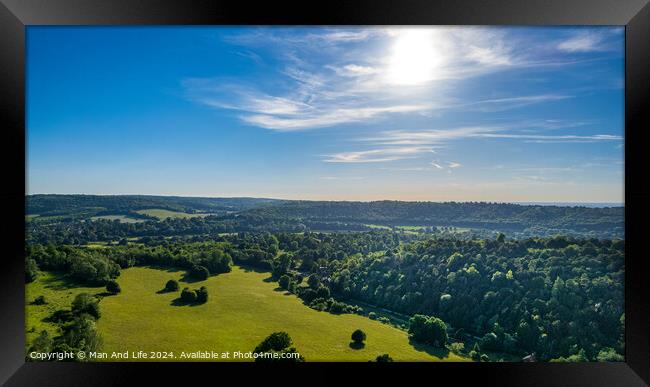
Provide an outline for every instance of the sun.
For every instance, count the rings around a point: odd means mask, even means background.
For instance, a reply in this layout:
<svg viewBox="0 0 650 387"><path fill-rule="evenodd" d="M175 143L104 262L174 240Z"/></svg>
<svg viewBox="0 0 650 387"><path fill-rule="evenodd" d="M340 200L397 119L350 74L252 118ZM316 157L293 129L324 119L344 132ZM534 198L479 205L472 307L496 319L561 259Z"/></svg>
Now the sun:
<svg viewBox="0 0 650 387"><path fill-rule="evenodd" d="M399 32L392 47L391 54L389 58L387 77L389 83L397 85L417 85L425 83L436 78L436 70L440 67L443 62L443 55L439 48L439 43L435 30L422 28L420 29L406 29Z"/></svg>

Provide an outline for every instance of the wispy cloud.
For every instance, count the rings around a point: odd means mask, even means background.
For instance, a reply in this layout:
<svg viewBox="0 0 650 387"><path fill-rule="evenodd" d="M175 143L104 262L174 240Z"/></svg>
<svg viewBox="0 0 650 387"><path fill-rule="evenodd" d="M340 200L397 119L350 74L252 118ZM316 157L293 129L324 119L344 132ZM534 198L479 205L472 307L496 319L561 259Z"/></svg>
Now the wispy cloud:
<svg viewBox="0 0 650 387"><path fill-rule="evenodd" d="M587 142L606 141L622 141L624 137L616 135L601 134L589 135L541 135L519 134L499 134L485 133L477 136L477 137L492 138L515 139L536 141L537 142L568 142L583 141Z"/></svg>
<svg viewBox="0 0 650 387"><path fill-rule="evenodd" d="M315 109L310 106L301 113L300 111L290 111L286 109L281 112L266 114L260 114L244 115L240 117L244 122L264 128L282 131L300 130L304 129L331 126L344 123L353 123L373 119L379 116L394 113L402 113L422 111L427 109L427 105L394 105L392 106L362 107L353 109L343 108L338 109L334 108L326 110ZM286 105L292 108L297 105ZM270 113L267 109L266 113Z"/></svg>
<svg viewBox="0 0 650 387"><path fill-rule="evenodd" d="M260 55L259 55L252 51L248 50L242 50L240 51L236 51L235 54L242 57L249 59L254 62L258 64L262 64L264 62Z"/></svg>
<svg viewBox="0 0 650 387"><path fill-rule="evenodd" d="M416 157L418 155L426 153L431 153L434 151L430 148L424 147L391 147L393 148L375 149L362 151L344 152L328 155L324 160L325 162L332 163L369 163L393 161Z"/></svg>
<svg viewBox="0 0 650 387"><path fill-rule="evenodd" d="M377 136L369 137L362 140L383 145L439 145L454 140L478 136L491 133L506 130L502 127L482 126L473 126L471 127L465 127L445 129L438 129L414 131L404 131L400 130L392 131L386 131Z"/></svg>
<svg viewBox="0 0 650 387"><path fill-rule="evenodd" d="M449 142L463 139L518 140L526 142L551 143L556 142L586 142L623 141L623 136L605 134L583 135L568 134L544 135L521 133L513 132L511 127L505 126L498 127L493 126L462 127L458 128L414 131L385 131L376 136L361 139L362 141L387 148L370 150L346 152L329 155L324 161L328 162L355 163L385 162L411 158L419 154L434 152L434 148L445 144ZM438 170L447 170L461 168L462 164L455 161L444 161L432 160L429 165Z"/></svg>
<svg viewBox="0 0 650 387"><path fill-rule="evenodd" d="M624 137L617 135L604 134L582 135L569 134L547 135L520 133L512 132L512 127L506 126L477 126L475 127L465 127L446 129L425 130L417 131L387 131L378 136L367 138L363 140L383 145L439 145L450 141L471 138L502 139L509 139L535 141L544 142L577 141L622 141Z"/></svg>
<svg viewBox="0 0 650 387"><path fill-rule="evenodd" d="M599 51L608 51L610 48L606 39L608 34L606 31L589 29L590 30L579 31L557 45L557 50L573 53L577 52L581 53Z"/></svg>
<svg viewBox="0 0 650 387"><path fill-rule="evenodd" d="M467 107L474 106L478 110L486 112L496 112L514 109L534 104L567 99L574 97L569 95L555 94L542 94L540 95L530 95L510 97L489 99L469 103L459 106Z"/></svg>
<svg viewBox="0 0 650 387"><path fill-rule="evenodd" d="M370 66L366 66L354 64L347 64L341 67L333 66L327 66L334 71L339 75L349 77L358 77L370 75L379 73L381 70L377 68Z"/></svg>
<svg viewBox="0 0 650 387"><path fill-rule="evenodd" d="M272 130L287 131L312 129L386 118L398 114L428 114L435 111L466 109L493 112L568 98L567 95L553 94L517 96L453 103L450 94L453 88L442 80L453 82L520 66L530 66L532 59L526 57L523 50L501 30L490 28L468 28L440 27L436 28L390 28L328 29L300 34L291 33L284 29L262 29L246 34L227 37L228 42L246 47L240 54L257 60L259 56L254 50L270 46L275 60L283 64L280 69L262 82L242 85L240 80L190 79L183 83L189 99L211 107L236 111L240 119L248 124Z"/></svg>
<svg viewBox="0 0 650 387"><path fill-rule="evenodd" d="M441 169L440 170L444 169L444 167L438 163L434 161L433 160L430 164L437 169Z"/></svg>

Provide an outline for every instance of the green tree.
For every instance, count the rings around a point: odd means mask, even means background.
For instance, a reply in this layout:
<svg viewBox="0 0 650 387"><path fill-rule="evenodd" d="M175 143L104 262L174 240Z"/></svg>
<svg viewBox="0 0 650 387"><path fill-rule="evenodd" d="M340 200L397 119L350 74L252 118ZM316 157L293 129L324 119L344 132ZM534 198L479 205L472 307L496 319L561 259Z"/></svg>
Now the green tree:
<svg viewBox="0 0 650 387"><path fill-rule="evenodd" d="M209 276L210 273L206 267L198 265L196 265L191 269L190 276L198 280L206 280Z"/></svg>
<svg viewBox="0 0 650 387"><path fill-rule="evenodd" d="M328 287L322 285L320 286L319 286L316 292L316 297L319 298L328 299L330 296L330 291Z"/></svg>
<svg viewBox="0 0 650 387"><path fill-rule="evenodd" d="M362 329L357 329L352 333L351 338L352 339L354 343L359 344L363 344L363 343L366 339L366 333L361 330Z"/></svg>
<svg viewBox="0 0 650 387"><path fill-rule="evenodd" d="M73 314L78 316L82 314L86 314L91 316L96 319L100 318L99 300L92 296L87 293L79 293L74 299L71 306L71 310Z"/></svg>
<svg viewBox="0 0 650 387"><path fill-rule="evenodd" d="M376 357L376 362L393 362L392 356L391 358L389 355L390 354L383 354Z"/></svg>
<svg viewBox="0 0 650 387"><path fill-rule="evenodd" d="M313 289L317 289L318 288L320 284L320 280L319 280L317 275L315 274L311 274L307 279L307 283L309 287Z"/></svg>
<svg viewBox="0 0 650 387"><path fill-rule="evenodd" d="M193 303L197 301L197 292L186 287L182 290L180 298L183 302L188 303Z"/></svg>
<svg viewBox="0 0 650 387"><path fill-rule="evenodd" d="M53 345L53 341L49 334L45 329L39 335L39 336L34 339L31 346L27 352L49 353L52 351Z"/></svg>
<svg viewBox="0 0 650 387"><path fill-rule="evenodd" d="M38 267L35 260L27 258L25 262L25 279L27 283L33 282L37 277L39 272Z"/></svg>
<svg viewBox="0 0 650 387"><path fill-rule="evenodd" d="M65 344L76 351L84 351L88 352L92 351L96 351L101 347L102 341L100 334L96 331L95 321L84 314L77 317L69 324L63 326L63 332L62 339Z"/></svg>
<svg viewBox="0 0 650 387"><path fill-rule="evenodd" d="M600 350L597 356L596 355L596 360L602 362L620 362L624 361L624 357L620 354L616 352L613 348L605 348L601 350Z"/></svg>
<svg viewBox="0 0 650 387"><path fill-rule="evenodd" d="M468 354L472 360L476 361L480 361L481 359L481 350L479 345L476 341L472 349Z"/></svg>
<svg viewBox="0 0 650 387"><path fill-rule="evenodd" d="M200 303L204 303L207 302L208 298L208 292L206 287L204 286L203 286L197 290L196 291L196 302Z"/></svg>
<svg viewBox="0 0 650 387"><path fill-rule="evenodd" d="M117 294L121 292L121 289L118 283L114 280L111 280L107 282L106 289L109 293L113 294Z"/></svg>
<svg viewBox="0 0 650 387"><path fill-rule="evenodd" d="M179 287L178 281L171 279L166 283L164 290L165 288L165 291L170 292L178 291Z"/></svg>
<svg viewBox="0 0 650 387"><path fill-rule="evenodd" d="M304 362L304 358L301 356L286 356L288 354L297 354L296 347L292 347L292 340L287 332L274 332L263 340L254 350L253 352L261 356L255 358L255 362ZM280 355L284 354L284 357L279 357L275 358L271 356L262 356L265 354L271 354L276 353Z"/></svg>
<svg viewBox="0 0 650 387"><path fill-rule="evenodd" d="M288 275L284 274L279 278L278 283L278 284L280 288L288 290L290 286L291 282L291 278Z"/></svg>
<svg viewBox="0 0 650 387"><path fill-rule="evenodd" d="M413 339L420 342L440 347L444 347L447 343L448 339L446 323L440 319L436 317L417 314L410 319L409 334L412 335Z"/></svg>
<svg viewBox="0 0 650 387"><path fill-rule="evenodd" d="M291 255L286 253L282 253L274 262L272 272L274 277L277 278L288 273L293 263L293 259Z"/></svg>
<svg viewBox="0 0 650 387"><path fill-rule="evenodd" d="M255 348L254 352L264 352L272 350L279 351L291 346L292 340L288 333L282 331L280 332L275 332L267 337Z"/></svg>

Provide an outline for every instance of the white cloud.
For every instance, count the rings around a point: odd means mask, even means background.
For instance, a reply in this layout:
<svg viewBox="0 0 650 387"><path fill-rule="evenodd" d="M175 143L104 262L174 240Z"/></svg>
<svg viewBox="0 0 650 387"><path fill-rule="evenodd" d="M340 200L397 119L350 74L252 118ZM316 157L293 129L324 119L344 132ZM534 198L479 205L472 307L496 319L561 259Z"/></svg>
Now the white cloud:
<svg viewBox="0 0 650 387"><path fill-rule="evenodd" d="M308 109L308 111L289 111L288 109L278 114L274 114L266 110L256 110L260 112L263 111L270 114L264 114L244 115L240 118L245 122L259 127L281 131L286 131L299 130L331 126L339 124L357 122L373 119L378 116L393 113L405 113L426 110L428 106L422 105L398 105L396 106L372 107L362 107L354 109L338 109L334 108L322 110L312 109ZM294 105L286 105L292 107Z"/></svg>
<svg viewBox="0 0 650 387"><path fill-rule="evenodd" d="M501 127L473 126L475 127L464 127L448 129L441 129L414 131L385 131L380 136L363 139L363 140L383 145L428 145L441 144L453 140L477 136L483 134L501 131L506 129Z"/></svg>
<svg viewBox="0 0 650 387"><path fill-rule="evenodd" d="M557 46L558 50L571 53L579 53L599 51L606 51L610 49L606 40L607 36L605 31L601 30L591 30L580 31L572 35L572 36L561 42Z"/></svg>
<svg viewBox="0 0 650 387"><path fill-rule="evenodd" d="M432 148L422 147L394 147L392 148L377 149L362 151L344 152L328 155L324 161L330 163L366 163L385 162L398 160L412 158L420 154L433 152Z"/></svg>
<svg viewBox="0 0 650 387"><path fill-rule="evenodd" d="M335 71L339 75L349 77L353 77L366 76L379 73L381 71L375 67L353 64L348 64L341 67L333 66L327 66Z"/></svg>
<svg viewBox="0 0 650 387"><path fill-rule="evenodd" d="M319 29L300 35L282 28L260 29L248 34L227 37L230 43L245 46L247 56L257 55L255 48L270 50L275 59L286 65L279 72L263 78L266 82L244 86L239 79L226 80L230 87L202 87L200 83L215 84L211 79L195 79L185 83L187 93L192 100L212 107L240 111L239 117L246 123L268 129L284 131L317 128L375 119L399 113L427 114L438 109L458 108L444 102L451 87L440 81L465 79L520 64L521 60L503 32L492 28L438 27L434 28L399 28ZM506 106L508 101L500 102L483 101L483 105ZM534 103L538 101L519 101L518 103Z"/></svg>
<svg viewBox="0 0 650 387"><path fill-rule="evenodd" d="M443 144L451 141L470 138L505 139L509 139L544 142L561 142L584 141L592 142L601 141L622 141L624 137L617 135L604 134L582 135L567 134L549 135L543 135L513 132L513 126L508 126L504 125L499 127L495 126L488 126L464 127L448 129L423 130L419 131L388 131L384 132L379 136L363 139L366 141L381 145L416 145L420 146L429 145L431 146Z"/></svg>
<svg viewBox="0 0 650 387"><path fill-rule="evenodd" d="M389 122L392 117L440 115L450 111L476 111L486 113L499 112L531 105L563 100L575 97L562 93L516 95L474 100L452 98L457 83L473 77L516 68L571 64L570 58L546 57L538 53L544 50L531 50L531 40L498 28L458 27L410 28L317 28L298 35L291 29L278 28L258 29L253 32L229 37L228 42L245 47L246 56L260 56L255 50L262 50L280 64L279 68L264 67L265 71L274 71L256 81L250 77L246 86L237 77L225 80L194 79L184 83L189 98L210 107L233 110L242 122L262 128L278 131L297 131L361 123ZM509 127L467 127L447 130L401 131L386 132L371 141L377 145L401 147L443 144L459 138L510 138L533 142L572 141L614 141L606 136L535 137L513 132ZM573 52L598 49L607 40L602 33L592 29L575 33L552 49ZM352 153L350 159L331 157L329 162L374 162L396 157ZM560 123L546 122L545 127L568 128Z"/></svg>
<svg viewBox="0 0 650 387"><path fill-rule="evenodd" d="M514 139L531 140L543 142L578 141L622 141L624 137L616 135L599 134L591 135L541 135L519 134L497 134L485 133L477 135L477 137L494 138Z"/></svg>
<svg viewBox="0 0 650 387"><path fill-rule="evenodd" d="M466 104L460 106L476 106L478 110L486 112L496 112L508 110L531 105L532 104L562 100L574 97L572 96L556 94L542 94L540 95L534 95L520 96L501 98L488 99Z"/></svg>
<svg viewBox="0 0 650 387"><path fill-rule="evenodd" d="M421 167L382 167L381 170L391 171L396 172L394 171L401 172L416 172L429 170L431 168Z"/></svg>

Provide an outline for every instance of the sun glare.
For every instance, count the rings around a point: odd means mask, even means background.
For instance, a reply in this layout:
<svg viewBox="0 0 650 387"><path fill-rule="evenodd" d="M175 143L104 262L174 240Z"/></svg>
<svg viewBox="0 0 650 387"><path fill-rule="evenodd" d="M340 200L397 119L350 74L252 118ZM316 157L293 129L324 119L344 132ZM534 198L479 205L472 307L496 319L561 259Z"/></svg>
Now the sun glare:
<svg viewBox="0 0 650 387"><path fill-rule="evenodd" d="M436 69L442 64L442 54L437 46L435 31L428 29L408 29L400 32L395 41L389 61L387 76L390 83L398 85L416 85L421 84L436 78Z"/></svg>

